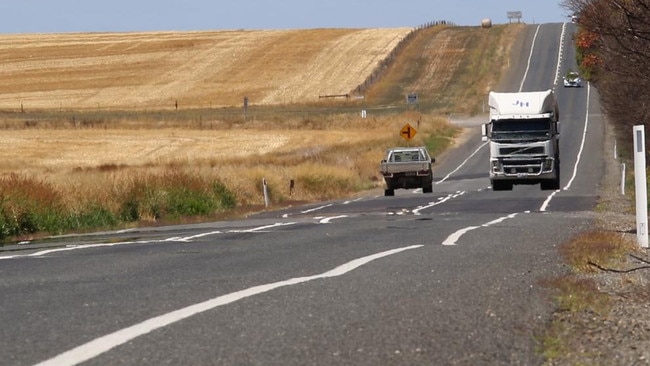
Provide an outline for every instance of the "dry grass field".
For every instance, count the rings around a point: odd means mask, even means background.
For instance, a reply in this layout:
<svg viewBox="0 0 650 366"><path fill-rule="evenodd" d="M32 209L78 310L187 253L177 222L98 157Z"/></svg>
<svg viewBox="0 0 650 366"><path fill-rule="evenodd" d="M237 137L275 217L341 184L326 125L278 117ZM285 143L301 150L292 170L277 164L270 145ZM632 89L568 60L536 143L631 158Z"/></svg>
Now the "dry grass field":
<svg viewBox="0 0 650 366"><path fill-rule="evenodd" d="M176 219L186 215L213 216L203 211L180 212L160 208L162 199L185 187L213 186L218 181L236 198L238 208L261 205L261 180L268 180L273 205L336 198L384 186L376 168L385 148L406 143L397 132L406 122L418 124L418 134L411 144L427 145L435 156L452 144L458 132L440 114L476 112L489 88L497 83L511 47L521 27L503 26L487 30L469 27L436 26L417 32L373 85L364 91L364 99L318 99L321 94L347 94L360 85L412 30L408 29L335 29L161 33L119 33L0 35L0 180L0 194L6 205L0 208L0 221L20 222L31 204L11 203L6 198L33 192L29 202L56 201L55 210L68 212L75 222L89 215L100 216L100 225L126 224L130 222L161 221L171 211ZM405 110L404 94L414 91L420 93L420 108ZM241 116L243 97L248 96L253 113L248 119ZM0 238L43 230L37 227L1 234ZM368 118L361 119L360 110L368 108ZM111 211L118 219L106 219L106 211ZM290 180L296 181L295 191L288 190Z"/></svg>
<svg viewBox="0 0 650 366"><path fill-rule="evenodd" d="M24 109L171 109L178 104L184 108L199 108L241 105L244 97L248 97L251 104L280 104L317 101L320 94L346 94L360 84L411 29L405 28L349 29L218 31L214 32L57 34L5 35L0 37L0 109L19 109L22 103Z"/></svg>

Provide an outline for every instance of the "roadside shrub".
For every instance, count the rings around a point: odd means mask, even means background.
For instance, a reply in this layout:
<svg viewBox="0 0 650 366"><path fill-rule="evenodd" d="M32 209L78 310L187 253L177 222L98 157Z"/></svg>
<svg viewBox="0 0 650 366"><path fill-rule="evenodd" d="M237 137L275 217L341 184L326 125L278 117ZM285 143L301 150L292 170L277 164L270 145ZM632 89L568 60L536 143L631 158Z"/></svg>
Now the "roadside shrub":
<svg viewBox="0 0 650 366"><path fill-rule="evenodd" d="M322 199L327 199L336 198L348 193L357 191L359 184L357 176L351 175L345 171L337 171L337 169L312 167L300 171L296 181L300 188L305 191L310 195Z"/></svg>
<svg viewBox="0 0 650 366"><path fill-rule="evenodd" d="M198 176L175 170L161 174L145 176L133 180L123 193L123 198L120 205L119 218L125 222L131 222L143 220L155 221L164 218L177 218L185 216L208 216L220 211L229 209L237 205L235 196L227 187L217 180L211 180Z"/></svg>
<svg viewBox="0 0 650 366"><path fill-rule="evenodd" d="M219 203L218 208L221 210L225 210L230 209L235 207L237 203L237 199L235 194L226 187L221 181L215 180L212 184L212 190L215 196L219 198Z"/></svg>
<svg viewBox="0 0 650 366"><path fill-rule="evenodd" d="M12 174L8 176L0 178L0 214L2 218L0 222L2 226L0 235L3 240L7 237L28 235L41 231L59 232L62 228L60 221L60 213L65 211L59 192L46 182L16 174Z"/></svg>
<svg viewBox="0 0 650 366"><path fill-rule="evenodd" d="M108 209L98 204L93 204L93 205L78 213L71 213L68 220L69 224L68 227L72 228L85 229L108 228L113 227L119 224L118 218Z"/></svg>

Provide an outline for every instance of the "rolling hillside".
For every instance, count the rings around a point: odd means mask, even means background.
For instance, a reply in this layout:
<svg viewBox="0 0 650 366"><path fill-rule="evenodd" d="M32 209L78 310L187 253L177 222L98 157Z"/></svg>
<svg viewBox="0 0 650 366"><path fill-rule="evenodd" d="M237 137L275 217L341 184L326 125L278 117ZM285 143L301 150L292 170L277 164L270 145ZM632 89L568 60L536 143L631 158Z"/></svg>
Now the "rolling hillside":
<svg viewBox="0 0 650 366"><path fill-rule="evenodd" d="M381 121L373 125L359 121L356 107L348 110L355 112L346 118L320 116L301 111L299 116L272 109L274 104L319 102L318 94L346 93L361 85L411 29L317 29L313 30L155 33L0 35L0 128L15 131L0 135L1 173L18 172L64 172L78 168L85 169L109 165L129 166L166 164L178 159L194 163L231 154L236 149L240 156L297 151L344 142L361 146L365 140L390 135L403 124L403 116ZM419 93L420 111L437 115L452 113L474 113L480 108L489 89L497 83L521 26L505 25L491 28L435 26L418 31L403 44L394 60L370 86L363 90L365 107L391 104L404 106L404 94L411 92ZM243 128L240 120L222 122L218 110L182 113L173 111L178 100L180 110L222 106L241 106L243 96L248 96L253 104L266 104L271 111ZM137 111L170 110L167 114L145 114ZM135 110L132 114L114 113L116 109ZM55 128L45 135L41 130Z"/></svg>
<svg viewBox="0 0 650 366"><path fill-rule="evenodd" d="M175 107L176 102L183 107L199 108L240 105L245 95L255 104L278 104L316 101L320 94L347 93L361 83L411 29L407 28L387 29L338 29L161 33L107 33L6 35L0 37L0 109L16 110L22 105L26 109L155 109Z"/></svg>
<svg viewBox="0 0 650 366"><path fill-rule="evenodd" d="M331 199L382 186L377 167L385 148L405 143L397 133L407 120L418 124L418 135L408 143L426 145L435 156L453 144L458 131L445 118L448 113L478 113L488 90L498 83L511 52L511 48L523 26L503 25L487 29L438 25L412 33L412 29L333 29L164 33L0 35L0 184L40 203L43 195L60 197L60 204L53 210L71 216L97 210L119 216L139 184L157 192L152 197L165 197L169 187L155 184L176 179L179 189L188 187L187 176L208 182L197 190L211 189L210 182L222 182L245 212L247 207L259 208L262 177L269 183L273 203ZM318 99L321 94L343 94L351 92L362 94L364 99ZM417 91L420 103L415 110L405 105L404 94ZM133 219L156 221L159 217L143 208ZM244 95L254 107L248 117L240 113ZM52 231L35 224L18 232ZM295 192L287 196L287 186L295 180ZM368 118L361 118L360 108L368 109ZM97 222L83 224L94 228L107 223ZM75 225L55 231L75 230ZM13 206L2 209L12 213Z"/></svg>
<svg viewBox="0 0 650 366"><path fill-rule="evenodd" d="M326 29L192 32L48 34L0 35L0 110L9 111L42 109L61 110L147 110L201 108L241 106L246 96L253 105L306 104L318 102L320 95L347 94L371 77L373 83L359 92L375 103L394 103L410 92L421 93L421 104L440 108L458 98L466 99L469 94L484 94L497 82L520 26L512 25L492 28L433 26L414 33L399 51L388 69L373 78L372 74L394 50L413 30L408 28L364 29Z"/></svg>

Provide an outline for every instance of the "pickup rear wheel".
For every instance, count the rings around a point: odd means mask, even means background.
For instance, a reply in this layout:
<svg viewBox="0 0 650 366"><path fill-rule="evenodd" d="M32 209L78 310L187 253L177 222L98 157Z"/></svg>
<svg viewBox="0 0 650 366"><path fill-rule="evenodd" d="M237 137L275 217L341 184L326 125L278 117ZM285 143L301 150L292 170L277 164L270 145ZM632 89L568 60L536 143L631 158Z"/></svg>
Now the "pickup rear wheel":
<svg viewBox="0 0 650 366"><path fill-rule="evenodd" d="M386 196L394 196L394 189L385 189L384 194Z"/></svg>

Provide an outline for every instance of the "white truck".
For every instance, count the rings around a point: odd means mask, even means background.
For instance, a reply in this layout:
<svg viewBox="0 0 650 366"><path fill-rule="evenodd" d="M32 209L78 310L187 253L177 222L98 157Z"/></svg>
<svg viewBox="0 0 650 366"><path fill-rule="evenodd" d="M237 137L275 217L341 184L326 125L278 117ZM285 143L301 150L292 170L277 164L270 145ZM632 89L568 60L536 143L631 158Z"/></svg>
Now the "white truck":
<svg viewBox="0 0 650 366"><path fill-rule="evenodd" d="M436 158L431 158L428 151L425 147L394 147L386 150L384 159L380 162L380 170L386 184L386 188L384 192L384 196L394 196L394 189L401 189L422 188L423 193L431 193L433 189L432 162L433 164Z"/></svg>
<svg viewBox="0 0 650 366"><path fill-rule="evenodd" d="M490 161L489 176L493 191L512 190L514 184L540 184L541 190L556 190L560 188L559 113L557 100L552 90L545 91L505 93L489 92L490 122L481 126L483 141L489 141Z"/></svg>

